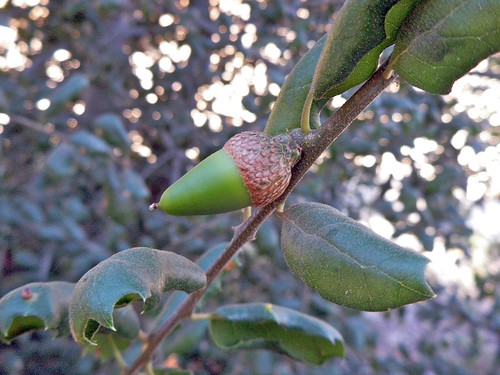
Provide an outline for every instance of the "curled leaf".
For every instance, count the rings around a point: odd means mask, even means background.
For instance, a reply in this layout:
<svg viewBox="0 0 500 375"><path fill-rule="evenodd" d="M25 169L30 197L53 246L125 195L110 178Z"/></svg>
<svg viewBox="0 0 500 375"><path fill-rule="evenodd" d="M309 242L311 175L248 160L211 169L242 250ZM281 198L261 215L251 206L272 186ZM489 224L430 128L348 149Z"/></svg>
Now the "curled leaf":
<svg viewBox="0 0 500 375"><path fill-rule="evenodd" d="M379 56L383 50L394 42L397 30L413 7L420 1L418 0L348 0L343 5L331 29L315 71L311 89L315 99L327 99L339 94L367 80L377 68Z"/></svg>
<svg viewBox="0 0 500 375"><path fill-rule="evenodd" d="M68 316L68 307L75 284L66 282L33 282L25 285L13 290L0 299L0 340L9 342L17 336L28 331L38 329L48 330L53 329L57 331L59 336L69 333Z"/></svg>
<svg viewBox="0 0 500 375"><path fill-rule="evenodd" d="M325 35L305 54L295 66L287 78L274 105L265 128L264 132L271 135L274 135L295 129L300 127L301 113L309 93L313 78L314 70L322 52L327 38ZM313 127L319 127L319 113L327 101L322 99L311 102L310 123Z"/></svg>
<svg viewBox="0 0 500 375"><path fill-rule="evenodd" d="M145 305L145 310L149 310L156 305L162 292L170 290L180 290L190 293L203 287L206 282L206 275L197 265L186 258L174 253L141 247L129 249L116 254L102 262L87 272L77 283L70 305L70 326L72 335L77 342L89 344L94 344L92 337L100 326L114 330L113 309L127 304L134 300L142 300Z"/></svg>

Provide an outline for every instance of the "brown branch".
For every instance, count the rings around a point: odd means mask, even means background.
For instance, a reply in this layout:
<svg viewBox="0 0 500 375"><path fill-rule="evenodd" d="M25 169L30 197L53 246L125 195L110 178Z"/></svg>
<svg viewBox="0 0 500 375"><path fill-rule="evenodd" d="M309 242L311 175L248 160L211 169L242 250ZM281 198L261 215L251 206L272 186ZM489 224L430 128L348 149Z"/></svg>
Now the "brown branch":
<svg viewBox="0 0 500 375"><path fill-rule="evenodd" d="M292 177L289 185L281 197L258 211L250 218L236 228L233 238L226 249L207 272L207 285L202 289L190 294L178 308L160 328L157 332L151 335L144 350L128 371L123 371L122 375L132 375L147 364L151 359L154 352L163 339L173 331L181 321L189 317L192 313L197 303L210 285L236 253L244 244L253 240L257 231L262 224L286 198L299 182L323 151L345 131L362 111L396 78L392 75L387 79L382 76L387 64L383 64L377 71L349 100L322 124L321 128L306 135L297 130L291 133L302 146L302 154L301 158L292 171Z"/></svg>

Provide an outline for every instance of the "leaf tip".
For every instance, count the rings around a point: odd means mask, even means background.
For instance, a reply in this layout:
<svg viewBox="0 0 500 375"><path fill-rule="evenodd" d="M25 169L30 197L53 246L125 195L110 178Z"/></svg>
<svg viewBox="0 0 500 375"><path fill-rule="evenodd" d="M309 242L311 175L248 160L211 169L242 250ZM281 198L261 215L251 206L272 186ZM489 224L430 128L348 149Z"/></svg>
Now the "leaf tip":
<svg viewBox="0 0 500 375"><path fill-rule="evenodd" d="M105 328L116 331L115 330L114 323L112 315L110 313L110 315L105 317L102 321L103 322L97 322Z"/></svg>

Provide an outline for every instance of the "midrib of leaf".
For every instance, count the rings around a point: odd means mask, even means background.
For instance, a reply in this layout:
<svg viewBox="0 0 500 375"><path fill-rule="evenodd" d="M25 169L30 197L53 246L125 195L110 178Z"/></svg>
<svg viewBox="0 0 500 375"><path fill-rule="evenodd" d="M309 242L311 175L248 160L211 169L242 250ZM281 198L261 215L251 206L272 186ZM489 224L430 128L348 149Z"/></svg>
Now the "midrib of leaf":
<svg viewBox="0 0 500 375"><path fill-rule="evenodd" d="M291 87L286 90L283 91L284 94L300 90L307 89L305 88L310 89L311 85L311 83L310 83L300 86Z"/></svg>
<svg viewBox="0 0 500 375"><path fill-rule="evenodd" d="M311 237L314 239L318 239L332 248L338 253L343 256L351 260L362 269L374 269L378 271L390 280L398 284L403 288L420 295L427 297L432 296L431 294L422 293L421 291L415 290L409 286L404 283L404 279L403 281L396 279L384 271L380 269L375 265L364 265L354 258L347 253L338 248L331 243L323 237L316 234L307 232L300 227L296 225L294 221L288 218L285 218L288 222L293 224L294 228L298 229L304 236ZM369 296L368 288L367 284L365 279L365 287ZM389 259L389 258L385 259L384 258L384 262ZM329 227L335 225L335 224L327 226Z"/></svg>

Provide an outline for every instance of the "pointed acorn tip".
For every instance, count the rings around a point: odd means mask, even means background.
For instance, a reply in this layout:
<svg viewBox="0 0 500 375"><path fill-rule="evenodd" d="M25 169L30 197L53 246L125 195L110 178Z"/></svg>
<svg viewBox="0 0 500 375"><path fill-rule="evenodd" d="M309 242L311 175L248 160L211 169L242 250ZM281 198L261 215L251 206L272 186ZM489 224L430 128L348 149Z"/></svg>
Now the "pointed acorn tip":
<svg viewBox="0 0 500 375"><path fill-rule="evenodd" d="M152 211L158 209L158 203L153 203L149 206L149 210Z"/></svg>

